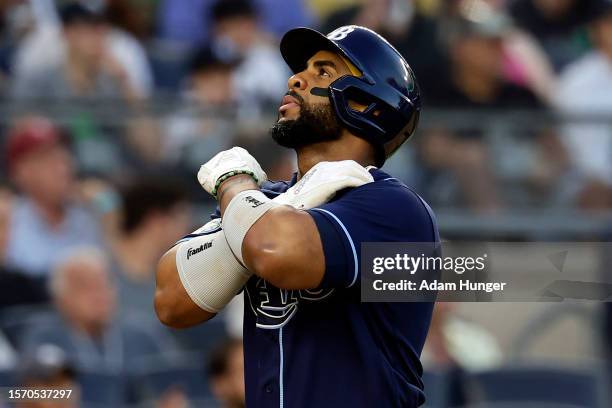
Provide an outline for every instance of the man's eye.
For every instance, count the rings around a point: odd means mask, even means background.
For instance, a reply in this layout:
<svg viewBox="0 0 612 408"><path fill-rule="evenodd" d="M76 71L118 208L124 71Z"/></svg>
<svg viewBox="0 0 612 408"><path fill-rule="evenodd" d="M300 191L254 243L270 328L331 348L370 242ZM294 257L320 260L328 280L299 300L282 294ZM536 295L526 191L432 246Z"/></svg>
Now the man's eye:
<svg viewBox="0 0 612 408"><path fill-rule="evenodd" d="M326 77L330 77L330 74L323 69L320 69L319 74L319 76Z"/></svg>

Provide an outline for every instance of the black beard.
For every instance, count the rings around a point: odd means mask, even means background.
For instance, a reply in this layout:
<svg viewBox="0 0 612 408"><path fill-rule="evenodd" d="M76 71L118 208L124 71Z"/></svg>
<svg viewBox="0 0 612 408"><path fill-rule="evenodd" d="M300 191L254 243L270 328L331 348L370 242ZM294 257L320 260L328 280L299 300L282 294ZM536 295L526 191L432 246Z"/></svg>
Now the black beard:
<svg viewBox="0 0 612 408"><path fill-rule="evenodd" d="M298 118L294 120L285 120L278 122L269 130L272 137L279 145L289 148L296 149L320 142L331 141L337 140L341 137L342 129L335 114L332 109L331 105L320 105L314 106L304 103L300 103L300 114Z"/></svg>

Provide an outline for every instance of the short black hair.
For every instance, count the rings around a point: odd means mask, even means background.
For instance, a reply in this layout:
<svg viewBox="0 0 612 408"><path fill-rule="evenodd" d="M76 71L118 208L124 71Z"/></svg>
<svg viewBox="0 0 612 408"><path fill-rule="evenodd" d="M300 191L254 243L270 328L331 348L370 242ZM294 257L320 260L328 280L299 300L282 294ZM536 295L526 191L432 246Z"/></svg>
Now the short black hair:
<svg viewBox="0 0 612 408"><path fill-rule="evenodd" d="M208 378L213 379L218 378L226 374L228 369L230 356L235 349L242 347L242 340L234 338L228 338L215 347L210 354L208 359L207 370Z"/></svg>
<svg viewBox="0 0 612 408"><path fill-rule="evenodd" d="M64 27L79 23L100 24L106 21L105 16L100 12L95 11L78 3L69 3L61 8L59 12L60 19Z"/></svg>
<svg viewBox="0 0 612 408"><path fill-rule="evenodd" d="M174 179L162 177L143 176L131 182L121 190L122 206L122 219L121 226L123 232L128 233L132 232L137 229L148 216L154 212L168 212L176 205L188 201L188 193L182 183Z"/></svg>
<svg viewBox="0 0 612 408"><path fill-rule="evenodd" d="M258 16L257 10L254 4L248 0L218 0L213 6L211 10L211 17L213 21L217 22L228 19L238 17L248 17L257 18Z"/></svg>
<svg viewBox="0 0 612 408"><path fill-rule="evenodd" d="M198 50L193 54L189 63L189 73L194 74L211 70L223 70L230 71L238 64L238 60L233 60L227 61L220 58L217 55L209 46Z"/></svg>

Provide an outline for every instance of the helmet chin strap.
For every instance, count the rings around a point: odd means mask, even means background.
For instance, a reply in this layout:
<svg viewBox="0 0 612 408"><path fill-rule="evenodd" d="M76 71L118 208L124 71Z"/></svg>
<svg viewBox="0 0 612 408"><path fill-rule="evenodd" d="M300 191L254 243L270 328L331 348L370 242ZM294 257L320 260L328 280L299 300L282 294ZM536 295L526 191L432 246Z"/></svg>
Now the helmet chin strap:
<svg viewBox="0 0 612 408"><path fill-rule="evenodd" d="M314 87L312 89L311 87L310 93L313 95L323 97L329 97L329 92L328 88Z"/></svg>

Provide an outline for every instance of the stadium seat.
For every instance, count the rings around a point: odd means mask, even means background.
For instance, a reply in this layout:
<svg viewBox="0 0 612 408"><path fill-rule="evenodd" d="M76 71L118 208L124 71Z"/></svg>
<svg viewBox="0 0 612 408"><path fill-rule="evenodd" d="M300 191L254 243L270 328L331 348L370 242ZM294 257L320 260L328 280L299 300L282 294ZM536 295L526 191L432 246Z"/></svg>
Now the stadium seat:
<svg viewBox="0 0 612 408"><path fill-rule="evenodd" d="M14 386L16 378L15 379L15 374L13 371L9 370L0 370L0 387L7 387Z"/></svg>
<svg viewBox="0 0 612 408"><path fill-rule="evenodd" d="M590 408L595 408L599 407L601 395L600 383L601 379L595 372L590 371L543 367L511 367L473 374L471 381L471 400L489 406L493 403L519 403L523 404L531 403L539 405L549 404Z"/></svg>
<svg viewBox="0 0 612 408"><path fill-rule="evenodd" d="M126 401L126 392L127 382L123 376L115 374L96 372L86 372L80 371L77 378L81 388L81 396L83 403L82 405L86 407L118 407L123 406Z"/></svg>
<svg viewBox="0 0 612 408"><path fill-rule="evenodd" d="M205 360L203 355L199 353L186 353L181 355L177 355L170 363L167 357L157 362L150 360L146 364L142 364L138 372L134 372L132 381L139 400L142 401L156 399L166 391L172 388L177 387L184 391L187 397L191 400L204 400L212 398L205 372Z"/></svg>
<svg viewBox="0 0 612 408"><path fill-rule="evenodd" d="M488 403L472 404L462 408L583 408L583 407L574 405L570 405L561 403L548 403L525 401L517 402Z"/></svg>
<svg viewBox="0 0 612 408"><path fill-rule="evenodd" d="M443 408L448 406L448 384L446 372L436 371L425 371L422 376L422 380L424 384L424 391L426 395L426 402L424 406L426 408Z"/></svg>

